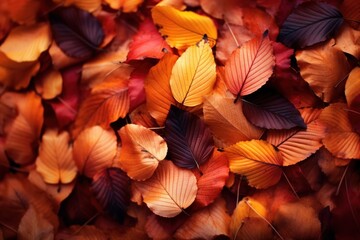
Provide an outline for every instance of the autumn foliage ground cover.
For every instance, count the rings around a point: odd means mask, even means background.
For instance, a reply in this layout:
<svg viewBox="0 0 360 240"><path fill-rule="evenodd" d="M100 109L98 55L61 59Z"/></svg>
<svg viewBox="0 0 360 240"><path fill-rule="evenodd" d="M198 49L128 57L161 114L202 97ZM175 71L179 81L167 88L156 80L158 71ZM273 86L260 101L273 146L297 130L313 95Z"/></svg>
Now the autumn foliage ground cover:
<svg viewBox="0 0 360 240"><path fill-rule="evenodd" d="M303 0L162 0L3 0L0 7L0 239L294 239L355 239L360 237L360 69L360 3L356 0L307 1Z"/></svg>

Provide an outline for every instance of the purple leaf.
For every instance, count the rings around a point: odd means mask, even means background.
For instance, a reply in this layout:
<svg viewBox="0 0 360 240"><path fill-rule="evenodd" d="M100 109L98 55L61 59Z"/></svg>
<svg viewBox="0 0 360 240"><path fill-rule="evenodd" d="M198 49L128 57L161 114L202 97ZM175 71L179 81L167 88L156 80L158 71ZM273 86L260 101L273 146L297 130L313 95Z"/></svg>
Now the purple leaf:
<svg viewBox="0 0 360 240"><path fill-rule="evenodd" d="M302 48L313 45L320 42L325 41L333 35L340 27L343 21L343 16L337 8L331 5L324 3L310 2L301 5L287 18L280 30L278 40L289 47L298 47Z"/></svg>
<svg viewBox="0 0 360 240"><path fill-rule="evenodd" d="M104 38L104 33L100 22L91 14L83 10L72 7L60 8L50 15L50 21L53 34L55 41L62 51L70 57L79 58L89 58L97 51Z"/></svg>
<svg viewBox="0 0 360 240"><path fill-rule="evenodd" d="M180 109L172 105L169 112L165 125L165 136L168 146L170 156L175 165L186 168L191 169L199 166L210 158L214 147L213 139L209 129L205 125L203 121L197 116L189 112Z"/></svg>
<svg viewBox="0 0 360 240"><path fill-rule="evenodd" d="M243 110L244 114L249 121L258 127L262 127L268 129L289 129L295 127L299 127L306 128L306 125L299 112L289 101L276 92L266 88L262 88L254 93L243 98Z"/></svg>
<svg viewBox="0 0 360 240"><path fill-rule="evenodd" d="M96 197L105 210L106 210L115 217L121 217L126 210L130 200L130 189L129 191L130 180L125 172L118 168L108 168L94 176L92 185L92 189L96 196Z"/></svg>

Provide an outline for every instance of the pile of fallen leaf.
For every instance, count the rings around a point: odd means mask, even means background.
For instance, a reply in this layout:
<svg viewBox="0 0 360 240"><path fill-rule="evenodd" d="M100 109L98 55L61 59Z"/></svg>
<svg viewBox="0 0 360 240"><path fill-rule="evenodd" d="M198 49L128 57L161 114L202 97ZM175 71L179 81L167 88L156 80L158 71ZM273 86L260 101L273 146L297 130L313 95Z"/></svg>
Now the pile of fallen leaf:
<svg viewBox="0 0 360 240"><path fill-rule="evenodd" d="M162 0L3 0L0 6L0 239L231 239L354 239L360 235L360 48L360 5L358 0L326 0L322 1L290 0Z"/></svg>

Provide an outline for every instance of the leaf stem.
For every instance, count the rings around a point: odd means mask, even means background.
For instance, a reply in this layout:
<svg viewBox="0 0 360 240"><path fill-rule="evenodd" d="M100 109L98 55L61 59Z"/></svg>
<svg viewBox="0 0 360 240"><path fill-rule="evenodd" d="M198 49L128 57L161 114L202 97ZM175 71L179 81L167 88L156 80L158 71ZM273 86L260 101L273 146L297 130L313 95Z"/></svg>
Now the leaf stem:
<svg viewBox="0 0 360 240"><path fill-rule="evenodd" d="M347 171L349 167L350 163L346 166L346 167L342 175L335 194L337 197L340 191L341 186L345 178Z"/></svg>
<svg viewBox="0 0 360 240"><path fill-rule="evenodd" d="M10 226L2 222L0 222L0 226L1 225L10 230L14 232L15 233L17 233L17 230Z"/></svg>
<svg viewBox="0 0 360 240"><path fill-rule="evenodd" d="M68 110L74 114L77 114L77 111L73 108L64 100L59 96L57 98Z"/></svg>
<svg viewBox="0 0 360 240"><path fill-rule="evenodd" d="M283 175L284 176L286 180L293 192L297 199L300 199L298 195L290 181L284 171L282 171Z"/></svg>
<svg viewBox="0 0 360 240"><path fill-rule="evenodd" d="M239 46L239 44L233 31L232 30L232 29L229 24L225 21L225 23L229 30L231 35L232 35L233 38L237 46L238 48Z"/></svg>
<svg viewBox="0 0 360 240"><path fill-rule="evenodd" d="M97 212L96 214L89 219L78 229L71 234L75 235L78 234L84 227L94 219L99 216L101 212Z"/></svg>

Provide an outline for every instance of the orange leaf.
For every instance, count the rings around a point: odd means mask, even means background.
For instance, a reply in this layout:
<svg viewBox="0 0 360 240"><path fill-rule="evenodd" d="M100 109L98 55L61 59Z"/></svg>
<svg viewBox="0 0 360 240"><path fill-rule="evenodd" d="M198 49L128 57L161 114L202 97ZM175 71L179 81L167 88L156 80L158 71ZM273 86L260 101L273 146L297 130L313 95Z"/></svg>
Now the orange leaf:
<svg viewBox="0 0 360 240"><path fill-rule="evenodd" d="M18 90L22 88L26 88L29 84L32 77L39 71L40 65L38 61L26 62L17 62L13 61L7 57L4 53L0 52L0 83L7 87L12 88Z"/></svg>
<svg viewBox="0 0 360 240"><path fill-rule="evenodd" d="M360 87L360 80L359 82L360 76L360 67L355 67L350 73L348 78L346 82L345 89L345 94L348 105L348 106L352 106L357 97L359 96L360 92L359 93Z"/></svg>
<svg viewBox="0 0 360 240"><path fill-rule="evenodd" d="M349 22L353 22L356 27L359 27L358 24L360 20L360 6L358 1L356 0L344 0L340 8L341 12L343 15L344 19L349 20Z"/></svg>
<svg viewBox="0 0 360 240"><path fill-rule="evenodd" d="M12 93L6 93L2 96L2 100L5 100L9 102L15 100L19 114L14 120L10 128L6 138L5 149L7 155L17 163L23 165L30 163L35 159L35 151L34 146L36 149L38 143L41 130L43 123L43 114L44 110L41 104L41 98L36 95L32 92L31 92L24 95Z"/></svg>
<svg viewBox="0 0 360 240"><path fill-rule="evenodd" d="M178 57L172 54L165 54L161 59L158 64L151 68L148 74L144 84L145 84L146 102L149 111L152 117L154 117L159 125L163 126L169 111L171 104L175 104L176 102L172 95L169 83L172 69Z"/></svg>
<svg viewBox="0 0 360 240"><path fill-rule="evenodd" d="M73 181L77 174L77 170L72 154L72 149L69 145L69 140L70 140L68 132L63 132L59 134L54 130L49 130L45 132L42 138L42 142L39 149L39 154L36 160L36 169L42 176L45 182L50 184L54 184L69 183Z"/></svg>
<svg viewBox="0 0 360 240"><path fill-rule="evenodd" d="M133 124L127 124L118 131L120 135L122 143L122 149L120 153L120 158L121 168L127 173L129 177L133 179L142 181L147 179L151 177L158 166L159 162L166 157L168 148L166 143L163 138L158 135L154 132L142 126Z"/></svg>
<svg viewBox="0 0 360 240"><path fill-rule="evenodd" d="M280 153L276 151L274 147L270 144L265 141L261 140L253 140L249 141L239 142L238 143L229 147L225 148L225 152L228 157L229 161L230 170L235 173L242 174L246 176L249 182L249 185L253 186L257 188L266 188L271 186L275 184L280 180L282 173L281 167L283 164L283 160Z"/></svg>
<svg viewBox="0 0 360 240"><path fill-rule="evenodd" d="M206 34L209 39L209 43L211 47L214 46L217 38L217 30L212 20L208 17L200 15L190 11L180 11L170 6L162 6L156 5L152 10L152 16L153 20L156 24L161 26L160 32L163 36L167 36L166 40L170 46L180 49L185 49L190 46L192 46L199 42L203 37Z"/></svg>
<svg viewBox="0 0 360 240"><path fill-rule="evenodd" d="M213 204L208 207L194 213L176 232L174 236L177 239L212 239L217 236L222 235L228 236L228 226L230 222L230 217L227 212L226 206L226 202L222 198L218 198Z"/></svg>
<svg viewBox="0 0 360 240"><path fill-rule="evenodd" d="M4 3L8 6L7 10L9 14L11 19L17 23L22 24L31 24L35 23L35 22L41 13L42 10L44 10L44 7L47 3L43 0L5 0Z"/></svg>
<svg viewBox="0 0 360 240"><path fill-rule="evenodd" d="M101 0L52 0L57 4L65 6L65 7L74 5L75 6L79 8L87 11L92 12L100 8L101 4Z"/></svg>
<svg viewBox="0 0 360 240"><path fill-rule="evenodd" d="M219 19L223 19L226 15L232 15L232 11L241 7L247 6L249 0L238 1L236 0L229 0L223 1L220 5L219 2L218 2L210 0L201 0L200 3L203 10L208 14L214 17Z"/></svg>
<svg viewBox="0 0 360 240"><path fill-rule="evenodd" d="M216 78L216 65L212 51L206 39L195 45L190 47L182 54L173 67L170 79L170 87L173 95L176 100L183 105L190 107L200 105L203 101L203 97L212 91Z"/></svg>
<svg viewBox="0 0 360 240"><path fill-rule="evenodd" d="M136 12L139 6L142 4L143 0L103 0L113 9L120 10L121 8L121 11L126 13L131 12Z"/></svg>
<svg viewBox="0 0 360 240"><path fill-rule="evenodd" d="M76 164L81 174L91 178L97 173L111 166L117 153L117 148L116 137L112 131L105 131L102 127L98 126L93 126L82 131L78 136L74 142L73 152L73 156Z"/></svg>
<svg viewBox="0 0 360 240"><path fill-rule="evenodd" d="M335 41L332 39L326 43L296 52L296 57L298 65L300 68L300 74L313 90L317 96L321 98L324 102L329 102L338 96L341 89L336 88L341 81L345 79L350 70L350 67L344 54L333 46Z"/></svg>
<svg viewBox="0 0 360 240"><path fill-rule="evenodd" d="M81 105L74 125L75 125L74 134L75 136L83 129L90 126L99 125L104 128L110 128L110 123L115 121L119 118L124 118L129 110L130 102L127 85L128 81L124 79L109 79L109 81L105 81L95 86L92 90L89 96L83 101Z"/></svg>
<svg viewBox="0 0 360 240"><path fill-rule="evenodd" d="M321 121L325 124L327 128L327 132L323 141L325 147L335 156L339 158L352 159L356 159L360 158L360 138L359 134L353 131L352 126L348 118L347 105L343 103L335 103L325 108L322 112L319 119Z"/></svg>
<svg viewBox="0 0 360 240"><path fill-rule="evenodd" d="M51 43L51 33L49 24L45 23L37 23L37 24L26 26L19 26L13 29L5 40L5 42L0 46L0 50L10 59L17 62L25 62L34 61L38 59L41 53L48 49Z"/></svg>
<svg viewBox="0 0 360 240"><path fill-rule="evenodd" d="M225 66L226 82L228 88L234 95L241 96L247 95L254 92L266 83L273 72L273 68L275 64L275 58L273 54L273 49L266 30L262 37L258 38L257 37L245 43L239 48L234 51L228 60Z"/></svg>
<svg viewBox="0 0 360 240"><path fill-rule="evenodd" d="M358 31L350 27L348 24L344 23L337 34L335 38L336 44L334 47L342 51L352 55L358 59L360 59L360 31Z"/></svg>
<svg viewBox="0 0 360 240"><path fill-rule="evenodd" d="M233 99L225 98L221 96L216 94L208 97L205 100L203 108L204 114L204 118L206 123L209 127L212 133L226 146L241 141L254 139L258 139L262 135L262 131L247 121L242 111L242 103L240 102L234 104Z"/></svg>
<svg viewBox="0 0 360 240"><path fill-rule="evenodd" d="M306 120L307 125L307 129L295 129L275 131L273 130L269 130L267 136L267 141L272 144L278 149L282 156L284 161L283 165L286 166L292 165L304 160L312 154L316 152L322 145L322 140L325 135L325 125L313 118L318 116L319 112L315 109L313 114L311 117L312 108L310 111L306 110L302 110L302 115L310 115L302 118Z"/></svg>
<svg viewBox="0 0 360 240"><path fill-rule="evenodd" d="M55 70L51 70L47 72L42 76L40 78L35 84L36 91L41 95L43 99L52 99L59 95L62 91L63 81L62 76L59 71Z"/></svg>
<svg viewBox="0 0 360 240"><path fill-rule="evenodd" d="M196 179L193 173L189 170L183 169L176 166L170 161L162 161L152 177L146 181L142 182L136 182L135 185L140 191L146 204L154 213L163 217L173 217L179 214L192 204L195 199L197 190Z"/></svg>

